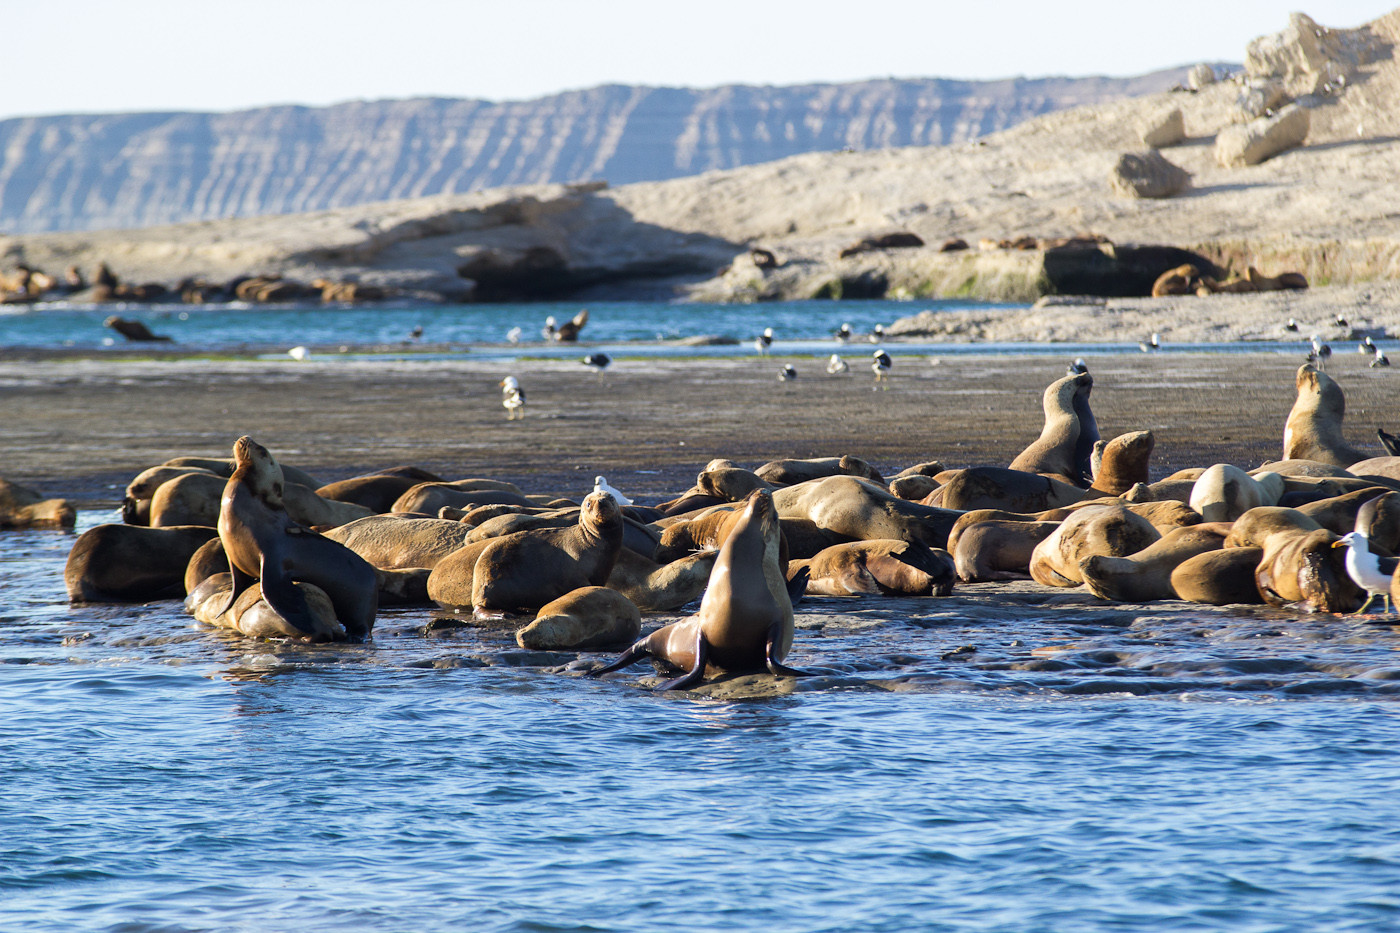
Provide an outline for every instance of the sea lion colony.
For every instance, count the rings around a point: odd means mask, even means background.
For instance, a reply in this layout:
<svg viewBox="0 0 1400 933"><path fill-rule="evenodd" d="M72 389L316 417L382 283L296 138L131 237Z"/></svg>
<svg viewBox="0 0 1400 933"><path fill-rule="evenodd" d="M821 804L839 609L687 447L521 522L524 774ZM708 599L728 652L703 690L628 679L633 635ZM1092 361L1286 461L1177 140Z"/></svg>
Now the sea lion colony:
<svg viewBox="0 0 1400 933"><path fill-rule="evenodd" d="M317 641L369 637L378 605L432 605L510 624L524 646L575 649L633 646L606 671L651 656L682 675L670 684L690 687L709 674L768 670L783 675L799 674L782 663L792 643L792 606L806 595L938 597L962 583L1030 578L1054 587L1084 587L1103 599L1136 602L1173 598L1213 604L1258 603L1336 613L1355 611L1376 589L1348 574L1346 543L1384 560L1400 549L1400 457L1369 457L1343 440L1344 395L1334 379L1308 363L1296 372L1296 401L1284 427L1283 459L1248 472L1229 464L1207 464L1150 482L1151 432L1133 431L1102 440L1089 405L1093 377L1079 365L1044 390L1044 428L1008 466L947 470L935 460L915 465L888 481L866 462L851 456L769 462L751 471L724 459L709 462L689 490L653 506L623 506L605 490L577 502L526 492L508 481L478 478L447 481L414 467L398 467L322 486L245 436L229 461L182 457L139 473L128 487L123 524L100 525L78 536L64 570L73 602L179 599L199 621L252 635ZM72 510L4 483L5 523L73 527ZM699 611L637 640L641 612L675 612L699 598Z"/></svg>

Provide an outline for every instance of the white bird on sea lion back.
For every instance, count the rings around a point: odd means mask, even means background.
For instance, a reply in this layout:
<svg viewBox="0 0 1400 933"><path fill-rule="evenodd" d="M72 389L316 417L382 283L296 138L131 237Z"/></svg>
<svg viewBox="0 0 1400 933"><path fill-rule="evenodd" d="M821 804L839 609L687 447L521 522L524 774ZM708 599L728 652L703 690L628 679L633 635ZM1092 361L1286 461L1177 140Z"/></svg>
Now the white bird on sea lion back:
<svg viewBox="0 0 1400 933"><path fill-rule="evenodd" d="M600 475L595 477L595 486L593 491L606 493L612 496L620 505L627 506L632 505L633 501L607 482L603 476Z"/></svg>

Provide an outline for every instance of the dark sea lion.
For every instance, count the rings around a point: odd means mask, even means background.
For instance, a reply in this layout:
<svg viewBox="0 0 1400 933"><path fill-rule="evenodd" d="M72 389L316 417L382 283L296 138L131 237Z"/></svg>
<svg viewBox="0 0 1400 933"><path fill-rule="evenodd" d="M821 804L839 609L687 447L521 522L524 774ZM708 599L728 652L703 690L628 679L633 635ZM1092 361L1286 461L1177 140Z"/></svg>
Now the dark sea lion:
<svg viewBox="0 0 1400 933"><path fill-rule="evenodd" d="M244 435L233 446L235 470L227 482L218 516L218 532L228 558L233 584L228 602L230 607L255 579L261 582L262 596L276 613L298 630L313 636L319 625L302 592L292 585L296 582L310 583L322 589L332 601L336 616L350 638L365 638L371 633L377 609L378 580L372 566L345 546L297 525L284 509L284 481L280 467L268 450Z"/></svg>
<svg viewBox="0 0 1400 933"><path fill-rule="evenodd" d="M138 342L169 342L173 339L166 335L158 335L154 333L141 321L124 318L114 315L106 318L103 323L104 326L114 330L129 341Z"/></svg>
<svg viewBox="0 0 1400 933"><path fill-rule="evenodd" d="M157 528L119 524L102 524L89 529L79 535L69 553L64 570L64 583L71 602L140 602L184 597L183 579L190 559L206 542L217 538L216 529L205 526L184 526Z"/></svg>
<svg viewBox="0 0 1400 933"><path fill-rule="evenodd" d="M1136 553L1159 539L1162 535L1149 521L1126 508L1122 503L1111 502L1077 510L1062 522L1060 526L1036 546L1030 564L1031 577L1042 585L1073 587L1083 583L1081 565L1086 558L1097 555L1118 557Z"/></svg>
<svg viewBox="0 0 1400 933"><path fill-rule="evenodd" d="M1317 529L1309 532L1271 535L1266 541L1255 575L1256 582L1265 602L1278 607L1299 607L1312 611L1339 613L1354 611L1361 603L1362 591L1351 579L1345 567L1345 549L1332 547L1339 537L1324 529Z"/></svg>
<svg viewBox="0 0 1400 933"><path fill-rule="evenodd" d="M437 477L419 468L397 468L400 472L367 474L327 484L316 489L316 493L323 498L360 505L377 514L390 512L398 498L418 483L439 481Z"/></svg>
<svg viewBox="0 0 1400 933"><path fill-rule="evenodd" d="M793 641L793 614L786 581L778 569L779 521L770 493L758 489L745 503L742 519L720 549L698 614L668 625L635 643L618 660L589 672L590 677L621 669L649 656L687 673L662 685L662 689L685 688L698 684L710 672L750 672L765 669L776 675L798 676L802 673L782 664Z"/></svg>
<svg viewBox="0 0 1400 933"><path fill-rule="evenodd" d="M184 595L188 596L204 581L215 574L228 572L228 559L223 549L222 542L217 535L216 528L214 536L197 549L189 559L184 572L183 583Z"/></svg>
<svg viewBox="0 0 1400 933"><path fill-rule="evenodd" d="M67 499L46 499L38 492L22 485L0 478L0 529L30 528L39 529L72 529L76 522L76 509Z"/></svg>
<svg viewBox="0 0 1400 933"><path fill-rule="evenodd" d="M945 596L952 592L955 576L952 558L946 551L930 549L924 545L895 540L866 540L837 545L823 550L812 558L791 564L793 568L805 567L810 575L806 592L813 595L844 596L874 595L919 597Z"/></svg>
<svg viewBox="0 0 1400 933"><path fill-rule="evenodd" d="M607 587L588 586L571 591L541 607L535 619L515 633L516 641L523 648L538 650L579 650L608 648L624 645L636 639L640 631L641 617L638 608L622 593Z"/></svg>
<svg viewBox="0 0 1400 933"><path fill-rule="evenodd" d="M1264 551L1256 547L1239 547L1208 551L1187 559L1172 570L1170 578L1172 589L1180 599L1211 605L1260 604L1264 602L1255 578L1255 572Z"/></svg>
<svg viewBox="0 0 1400 933"><path fill-rule="evenodd" d="M1016 469L988 466L959 470L942 485L939 501L942 508L963 511L994 509L1023 513L1031 513L1064 507L1083 500L1089 493L1082 488L1051 477Z"/></svg>
<svg viewBox="0 0 1400 933"><path fill-rule="evenodd" d="M788 486L816 479L839 475L855 476L883 485L884 480L881 474L865 461L849 455L838 457L804 459L789 459L772 461L758 468L754 473L761 479L775 486Z"/></svg>
<svg viewBox="0 0 1400 933"><path fill-rule="evenodd" d="M1143 602L1176 598L1176 593L1171 584L1171 574L1178 565L1197 554L1223 549L1228 523L1208 523L1176 528L1142 550L1125 557L1091 556L1081 561L1080 572L1086 588L1100 598L1122 602Z"/></svg>
<svg viewBox="0 0 1400 933"><path fill-rule="evenodd" d="M1092 375L1086 372L1060 378L1048 386L1043 395L1044 424L1040 437L1013 459L1009 468L1023 472L1048 474L1064 478L1078 485L1089 486L1088 467L1094 442L1098 440L1097 428L1081 423L1080 411L1088 411L1087 402L1093 383ZM1087 443L1081 444L1081 436Z"/></svg>
<svg viewBox="0 0 1400 933"><path fill-rule="evenodd" d="M624 522L620 505L609 493L592 493L584 499L577 522L567 527L522 531L486 541L473 567L471 606L474 613L481 616L534 610L581 586L604 586L623 548ZM433 599L442 602L431 577L428 588ZM433 569L435 578L442 566Z"/></svg>
<svg viewBox="0 0 1400 933"><path fill-rule="evenodd" d="M1035 522L1029 521L984 520L972 523L960 530L955 540L950 536L957 577L965 582L979 582L1030 578L1029 565L1036 546L1059 527L1060 521Z"/></svg>
<svg viewBox="0 0 1400 933"><path fill-rule="evenodd" d="M1368 454L1346 443L1341 432L1345 413L1345 398L1341 387L1328 375L1309 364L1302 364L1295 377L1296 399L1287 419L1283 437L1283 460L1306 459L1346 467L1368 458Z"/></svg>

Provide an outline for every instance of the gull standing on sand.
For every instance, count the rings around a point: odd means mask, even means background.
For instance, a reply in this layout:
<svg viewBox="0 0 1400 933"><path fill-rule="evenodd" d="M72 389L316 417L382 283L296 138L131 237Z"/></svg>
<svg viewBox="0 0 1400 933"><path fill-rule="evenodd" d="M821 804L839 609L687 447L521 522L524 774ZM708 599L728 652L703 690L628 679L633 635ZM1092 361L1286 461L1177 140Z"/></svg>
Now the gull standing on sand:
<svg viewBox="0 0 1400 933"><path fill-rule="evenodd" d="M832 375L843 374L849 372L849 364L845 361L837 354L832 354L826 368L827 373Z"/></svg>
<svg viewBox="0 0 1400 933"><path fill-rule="evenodd" d="M1296 332L1299 328L1295 319L1290 317L1284 326L1284 329L1291 332Z"/></svg>
<svg viewBox="0 0 1400 933"><path fill-rule="evenodd" d="M892 367L892 358L882 349L877 349L873 354L872 370L875 375L875 384L872 388L877 389L882 387L887 388L884 384L886 376Z"/></svg>
<svg viewBox="0 0 1400 933"><path fill-rule="evenodd" d="M1154 331L1146 342L1139 342L1139 349L1143 352L1151 352L1160 350L1161 344L1160 335Z"/></svg>
<svg viewBox="0 0 1400 933"><path fill-rule="evenodd" d="M515 326L508 331L506 335L507 341L514 345L518 343L523 332L521 327Z"/></svg>
<svg viewBox="0 0 1400 933"><path fill-rule="evenodd" d="M843 343L847 342L854 337L852 326L849 322L845 322L840 326L835 335L837 340Z"/></svg>
<svg viewBox="0 0 1400 933"><path fill-rule="evenodd" d="M1377 349L1371 336L1367 336L1358 344L1358 352L1362 354L1373 354Z"/></svg>
<svg viewBox="0 0 1400 933"><path fill-rule="evenodd" d="M1307 357L1307 362L1316 363L1319 371L1325 371L1325 364L1332 354L1332 350L1330 346L1322 342L1318 334L1313 334L1310 338L1311 350Z"/></svg>
<svg viewBox="0 0 1400 933"><path fill-rule="evenodd" d="M773 331L771 327L765 329L759 337L755 341L755 349L762 355L766 356L773 340Z"/></svg>
<svg viewBox="0 0 1400 933"><path fill-rule="evenodd" d="M881 343L884 339L885 333L883 326L877 323L868 337L870 343L877 344Z"/></svg>
<svg viewBox="0 0 1400 933"><path fill-rule="evenodd" d="M1391 612L1390 597L1391 579L1400 560L1396 558L1384 558L1370 551L1368 538L1363 531L1353 531L1333 543L1332 547L1348 547L1345 563L1348 574L1357 585L1367 592L1368 597L1356 614L1364 613L1376 596L1383 597L1385 613Z"/></svg>
<svg viewBox="0 0 1400 933"><path fill-rule="evenodd" d="M611 495L621 506L629 506L633 504L633 500L624 495L614 487L609 484L603 476L595 476L595 486L593 492L602 492Z"/></svg>
<svg viewBox="0 0 1400 933"><path fill-rule="evenodd" d="M584 365L594 369L600 376L610 365L613 360L605 353L599 352L586 355L580 362Z"/></svg>
<svg viewBox="0 0 1400 933"><path fill-rule="evenodd" d="M796 369L790 364L784 364L780 370L778 375L779 381L785 383L796 379L797 375Z"/></svg>
<svg viewBox="0 0 1400 933"><path fill-rule="evenodd" d="M503 393L502 404L506 411L509 420L524 419L524 408L526 403L525 394L521 388L515 376L508 376L499 383Z"/></svg>
<svg viewBox="0 0 1400 933"><path fill-rule="evenodd" d="M311 354L308 348L304 346L296 346L287 351L288 355L295 360L302 361L308 358Z"/></svg>
<svg viewBox="0 0 1400 933"><path fill-rule="evenodd" d="M1382 367L1386 367L1390 366L1390 362L1383 349L1377 346L1375 349L1374 358L1369 365L1371 368Z"/></svg>

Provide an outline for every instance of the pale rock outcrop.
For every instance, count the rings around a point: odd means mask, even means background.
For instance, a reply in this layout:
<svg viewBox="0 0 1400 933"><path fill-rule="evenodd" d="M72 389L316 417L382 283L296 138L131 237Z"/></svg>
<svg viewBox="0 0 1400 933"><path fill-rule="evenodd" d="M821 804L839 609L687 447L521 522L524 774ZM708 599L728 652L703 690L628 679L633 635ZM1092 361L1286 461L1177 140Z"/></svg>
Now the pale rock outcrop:
<svg viewBox="0 0 1400 933"><path fill-rule="evenodd" d="M1207 63L1202 63L1193 67L1187 76L1187 86L1190 90L1199 91L1215 83L1217 79L1215 69Z"/></svg>
<svg viewBox="0 0 1400 933"><path fill-rule="evenodd" d="M1122 154L1110 172L1109 181L1114 190L1120 194L1138 198L1168 198L1180 193L1190 186L1191 175L1185 170L1171 162L1153 148L1142 152Z"/></svg>
<svg viewBox="0 0 1400 933"><path fill-rule="evenodd" d="M1181 108L1177 107L1165 112L1155 113L1146 118L1139 126L1141 138L1144 145L1152 149L1158 149L1173 146L1182 142L1186 137L1184 118Z"/></svg>
<svg viewBox="0 0 1400 933"><path fill-rule="evenodd" d="M1218 164L1227 167L1241 167L1259 164L1279 154L1302 145L1307 136L1310 124L1309 111L1296 104L1290 104L1271 117L1260 118L1245 124L1226 127L1217 136L1214 153Z"/></svg>
<svg viewBox="0 0 1400 933"><path fill-rule="evenodd" d="M1330 87L1345 82L1355 67L1368 61L1370 57L1368 43L1353 31L1336 31L1320 26L1304 13L1291 13L1288 27L1278 33L1261 37L1249 43L1246 50L1245 71L1250 77L1279 78L1288 94L1294 97L1328 92Z"/></svg>

